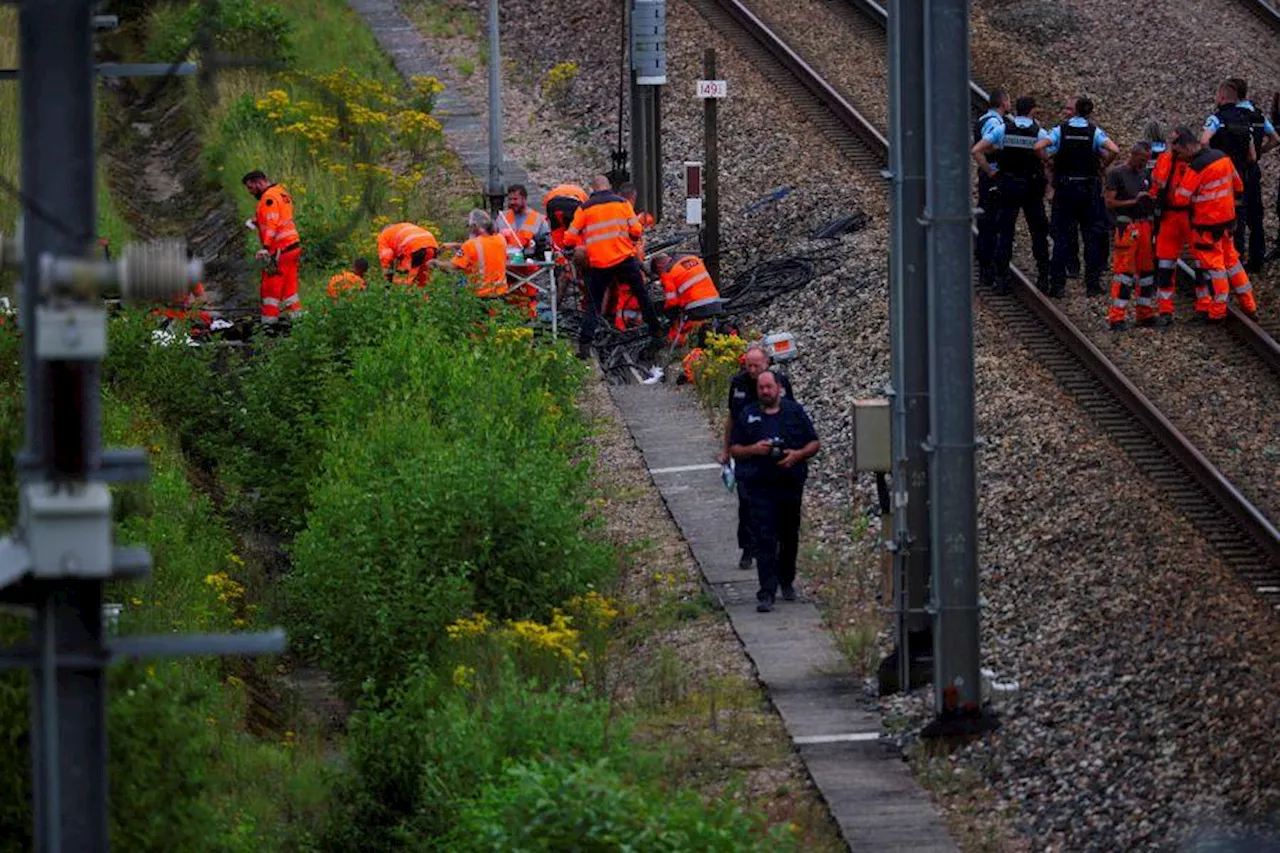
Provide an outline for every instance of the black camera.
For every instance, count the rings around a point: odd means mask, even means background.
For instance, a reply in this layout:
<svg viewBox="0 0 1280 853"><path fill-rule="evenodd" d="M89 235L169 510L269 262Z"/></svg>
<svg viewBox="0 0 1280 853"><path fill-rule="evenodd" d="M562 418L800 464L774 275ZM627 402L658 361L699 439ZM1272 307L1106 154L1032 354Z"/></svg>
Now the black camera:
<svg viewBox="0 0 1280 853"><path fill-rule="evenodd" d="M769 457L776 460L782 458L784 451L784 442L782 438L778 437L770 437L769 442L770 446Z"/></svg>

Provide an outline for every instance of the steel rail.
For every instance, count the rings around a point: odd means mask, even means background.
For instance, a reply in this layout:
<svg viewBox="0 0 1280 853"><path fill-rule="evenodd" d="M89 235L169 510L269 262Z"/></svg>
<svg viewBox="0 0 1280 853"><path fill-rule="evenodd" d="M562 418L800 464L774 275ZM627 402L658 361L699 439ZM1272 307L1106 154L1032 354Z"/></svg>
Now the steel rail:
<svg viewBox="0 0 1280 853"><path fill-rule="evenodd" d="M1207 496L1221 512L1196 512L1197 523L1226 561L1280 610L1280 531L1098 348L1095 344L1016 267L1011 269L1017 299L1028 310L1014 313L1035 316L1086 373L1090 382L1108 393L1098 396L1096 387L1088 389L1096 404L1088 408L1096 416L1105 415L1103 427L1113 433L1146 432L1137 442L1132 435L1117 436L1128 453L1167 491L1189 480L1200 488L1175 492L1175 501L1185 511ZM847 131L868 146L877 146L881 159L887 159L888 140L875 127L740 0L693 0L695 6L704 10L710 5L727 14L820 102L843 120ZM885 15L885 10L872 0L847 0L869 14ZM983 299L999 314L1009 316L1007 299ZM1171 459L1151 461L1149 446L1153 440ZM971 82L974 99L986 104L986 92ZM1117 404L1130 417L1119 420L1114 417ZM1234 523L1235 532L1221 529L1227 518ZM1079 398L1079 388L1067 388ZM1105 396L1105 406L1096 405Z"/></svg>

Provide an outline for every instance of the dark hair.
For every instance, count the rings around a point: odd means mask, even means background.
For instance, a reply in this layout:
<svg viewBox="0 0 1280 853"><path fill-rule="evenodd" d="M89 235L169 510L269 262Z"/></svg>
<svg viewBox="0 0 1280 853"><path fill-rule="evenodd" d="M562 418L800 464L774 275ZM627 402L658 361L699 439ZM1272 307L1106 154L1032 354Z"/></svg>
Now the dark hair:
<svg viewBox="0 0 1280 853"><path fill-rule="evenodd" d="M1174 131L1172 144L1182 146L1193 145L1197 142L1198 138L1193 130L1189 127L1185 125L1178 125Z"/></svg>
<svg viewBox="0 0 1280 853"><path fill-rule="evenodd" d="M1219 93L1228 92L1233 93L1238 101L1242 97L1234 80L1228 79L1219 86Z"/></svg>
<svg viewBox="0 0 1280 853"><path fill-rule="evenodd" d="M989 93L988 106L993 109L999 108L1009 96L1008 92L1002 88L995 88Z"/></svg>
<svg viewBox="0 0 1280 853"><path fill-rule="evenodd" d="M1083 118L1087 118L1093 111L1094 105L1091 99L1085 96L1080 96L1076 98L1075 107L1075 111L1077 115Z"/></svg>
<svg viewBox="0 0 1280 853"><path fill-rule="evenodd" d="M508 187L507 191L508 195L514 194L518 194L526 198L529 196L526 188L523 184L513 184Z"/></svg>
<svg viewBox="0 0 1280 853"><path fill-rule="evenodd" d="M416 250L410 254L410 262L411 266L416 267L423 265L426 262L427 258L428 249L424 247Z"/></svg>
<svg viewBox="0 0 1280 853"><path fill-rule="evenodd" d="M354 260L352 267L354 271L358 274L362 275L368 271L369 263L364 257L359 257Z"/></svg>
<svg viewBox="0 0 1280 853"><path fill-rule="evenodd" d="M1247 83L1243 78L1235 77L1231 77L1226 80L1236 91L1238 99L1243 100L1247 98L1247 93L1248 87Z"/></svg>
<svg viewBox="0 0 1280 853"><path fill-rule="evenodd" d="M1141 140L1134 143L1131 148L1131 153L1138 153L1140 152L1149 155L1153 149L1149 141Z"/></svg>
<svg viewBox="0 0 1280 853"><path fill-rule="evenodd" d="M1034 97L1028 96L1020 96L1015 103L1015 114L1018 116L1029 116L1031 112L1037 106Z"/></svg>
<svg viewBox="0 0 1280 853"><path fill-rule="evenodd" d="M259 170L252 170L246 174L242 179L242 184L246 184L252 181L261 180L266 180L267 178L266 174Z"/></svg>

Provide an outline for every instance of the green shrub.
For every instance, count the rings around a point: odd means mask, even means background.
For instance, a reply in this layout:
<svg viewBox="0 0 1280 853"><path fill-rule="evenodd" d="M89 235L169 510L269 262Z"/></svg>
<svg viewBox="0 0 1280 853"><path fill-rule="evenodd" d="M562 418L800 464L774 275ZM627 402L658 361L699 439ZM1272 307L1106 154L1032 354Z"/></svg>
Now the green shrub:
<svg viewBox="0 0 1280 853"><path fill-rule="evenodd" d="M486 785L480 796L463 808L447 844L454 853L555 853L566 850L594 853L645 851L649 853L737 853L741 851L783 851L796 848L783 829L759 837L760 821L751 819L738 808L707 806L689 792L671 794L629 782L606 759L590 764L556 759L510 765L499 779Z"/></svg>
<svg viewBox="0 0 1280 853"><path fill-rule="evenodd" d="M391 332L385 342L358 355L327 449L316 465L306 529L295 539L293 571L286 580L286 597L301 649L316 654L348 696L356 696L369 678L383 691L400 679L418 656L434 652L448 623L476 608L499 618L549 617L552 607L605 578L614 563L607 548L586 534L583 497L588 471L580 459L583 428L567 401L577 386L561 350L531 346L510 330L494 330L474 341L462 335L469 326L423 310L417 322Z"/></svg>
<svg viewBox="0 0 1280 853"><path fill-rule="evenodd" d="M0 327L0 529L7 531L15 524L17 516L17 492L15 458L23 443L24 435L25 402L23 397L22 340L14 319L10 317Z"/></svg>
<svg viewBox="0 0 1280 853"><path fill-rule="evenodd" d="M511 762L546 757L586 761L626 754L630 730L622 721L610 721L608 704L582 696L541 691L538 685L515 676L509 665L504 678L498 679L483 693L420 669L391 693L390 700L381 710L363 709L350 719L348 747L351 774L336 800L346 805L328 830L325 848L332 850L452 849L443 840L467 801Z"/></svg>

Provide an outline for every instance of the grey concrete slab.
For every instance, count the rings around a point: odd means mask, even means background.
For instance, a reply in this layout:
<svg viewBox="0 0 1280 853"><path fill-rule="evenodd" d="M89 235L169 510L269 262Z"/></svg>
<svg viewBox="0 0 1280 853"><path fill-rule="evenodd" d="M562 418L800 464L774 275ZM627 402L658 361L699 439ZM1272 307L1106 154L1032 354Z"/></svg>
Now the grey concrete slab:
<svg viewBox="0 0 1280 853"><path fill-rule="evenodd" d="M436 77L443 82L446 78L443 67L429 50L422 36L393 0L349 0L349 6L362 16L382 49L389 56L398 72L406 79L419 75ZM455 90L447 86L438 96L433 114L442 124L448 144L483 187L488 177L488 154L487 105L474 105ZM519 163L504 159L503 172L506 184L522 183L529 185L529 177ZM540 198L541 193L531 192L531 198Z"/></svg>
<svg viewBox="0 0 1280 853"><path fill-rule="evenodd" d="M709 590L719 599L792 739L880 733L880 718L860 706L860 686L814 606L803 594L804 577L798 578L799 602L778 601L772 614L755 612L755 574L737 569L737 497L725 490L716 469L663 473L664 469L711 462L720 448L693 396L666 385L611 387L613 396L664 500L699 563ZM913 780L900 756L876 740L803 743L796 747L852 850L856 851L932 853L955 853L958 849L928 797Z"/></svg>

